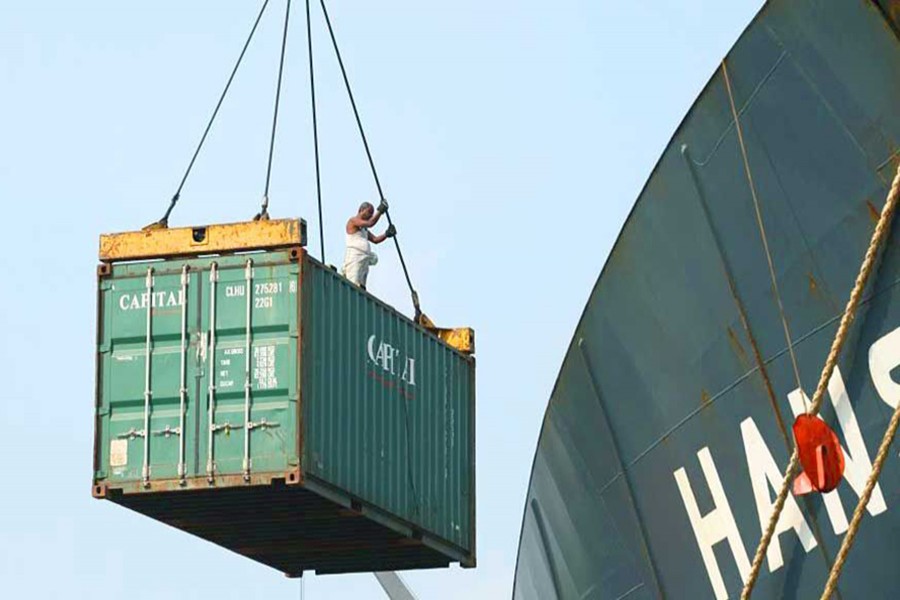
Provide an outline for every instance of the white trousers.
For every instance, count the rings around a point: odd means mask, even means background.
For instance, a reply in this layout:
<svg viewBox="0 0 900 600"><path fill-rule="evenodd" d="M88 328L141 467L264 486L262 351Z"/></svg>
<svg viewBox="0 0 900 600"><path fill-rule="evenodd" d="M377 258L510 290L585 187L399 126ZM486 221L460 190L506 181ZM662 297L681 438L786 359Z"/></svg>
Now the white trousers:
<svg viewBox="0 0 900 600"><path fill-rule="evenodd" d="M367 278L370 266L376 265L378 261L376 253L362 251L356 248L348 247L346 250L342 274L353 283L364 288L366 287Z"/></svg>

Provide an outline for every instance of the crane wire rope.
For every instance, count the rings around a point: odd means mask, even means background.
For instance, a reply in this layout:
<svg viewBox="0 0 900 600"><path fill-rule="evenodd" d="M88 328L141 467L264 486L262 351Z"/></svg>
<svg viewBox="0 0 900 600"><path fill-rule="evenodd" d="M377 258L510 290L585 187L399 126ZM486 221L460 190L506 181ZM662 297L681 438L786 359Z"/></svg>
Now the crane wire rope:
<svg viewBox="0 0 900 600"><path fill-rule="evenodd" d="M384 194L365 132L339 48L326 5L324 0L319 0L327 27L348 95L368 161L380 199L385 200ZM413 286L406 263L397 238L393 235L393 239L408 287L410 291L415 312L415 321L419 322L422 315L418 295ZM394 227L390 214L385 212L390 227Z"/></svg>
<svg viewBox="0 0 900 600"><path fill-rule="evenodd" d="M269 193L277 127L283 75L290 16L291 0L286 0L286 7L280 56L272 124L267 164L265 186L262 205L260 211L254 218L254 220L268 220Z"/></svg>
<svg viewBox="0 0 900 600"><path fill-rule="evenodd" d="M900 423L900 404L894 412L884 435L864 490L860 497L849 526L831 570L820 600L828 600L837 588L839 578L846 560L852 547L862 519L874 488L879 478Z"/></svg>
<svg viewBox="0 0 900 600"><path fill-rule="evenodd" d="M228 79L189 163L163 217L158 221L148 226L147 228L164 228L168 226L168 220L180 197L181 193L216 118L234 79L242 63L243 59L269 3L269 0L264 0L254 23Z"/></svg>
<svg viewBox="0 0 900 600"><path fill-rule="evenodd" d="M305 0L308 49L310 88L312 120L315 172L317 199L321 260L325 264L325 242L322 201L322 195L320 171L319 145L318 138L317 107L315 87L314 61L310 9L310 0Z"/></svg>
<svg viewBox="0 0 900 600"><path fill-rule="evenodd" d="M797 386L801 391L801 396L806 404L806 396L804 392L794 349L794 345L780 293L771 253L755 184L750 167L740 122L734 99L726 61L722 59L722 68L732 114L734 121L742 157L743 164L751 194L757 223L767 263L774 296L776 301L789 354Z"/></svg>
<svg viewBox="0 0 900 600"><path fill-rule="evenodd" d="M385 200L382 188L355 100L329 15L324 0L320 0L320 4L325 21L354 115L358 130L363 144L380 199ZM402 402L406 443L407 459L407 479L411 490L415 513L418 514L421 509L421 503L413 472L412 463L411 432L410 415L407 401ZM411 294L415 312L415 321L420 324L423 316L420 308L418 296L412 284L406 264L396 234L393 238L407 284ZM390 229L394 228L389 212L385 212ZM312 55L310 35L310 57ZM311 72L313 67L311 58L310 66ZM318 147L315 153L318 157Z"/></svg>

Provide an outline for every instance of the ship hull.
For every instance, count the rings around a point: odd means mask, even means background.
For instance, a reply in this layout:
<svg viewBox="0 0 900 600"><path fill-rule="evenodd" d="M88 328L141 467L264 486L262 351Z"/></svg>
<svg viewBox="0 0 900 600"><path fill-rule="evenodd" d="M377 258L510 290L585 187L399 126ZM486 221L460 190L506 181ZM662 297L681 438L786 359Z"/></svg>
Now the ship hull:
<svg viewBox="0 0 900 600"><path fill-rule="evenodd" d="M737 42L725 60L747 158L745 167L723 69L716 71L669 144L636 203L593 290L565 358L546 411L525 504L513 598L738 598L790 454L793 417L805 409L803 393L812 395L897 166L900 143L900 49L892 2L795 0L768 2ZM847 460L846 478L833 494L790 498L755 589L757 598L812 598L820 595L893 410L900 397L900 319L900 226L895 222L884 253L869 283L820 415L838 432ZM840 582L841 598L894 598L900 594L900 448L894 444ZM787 342L748 179L750 169L792 344Z"/></svg>

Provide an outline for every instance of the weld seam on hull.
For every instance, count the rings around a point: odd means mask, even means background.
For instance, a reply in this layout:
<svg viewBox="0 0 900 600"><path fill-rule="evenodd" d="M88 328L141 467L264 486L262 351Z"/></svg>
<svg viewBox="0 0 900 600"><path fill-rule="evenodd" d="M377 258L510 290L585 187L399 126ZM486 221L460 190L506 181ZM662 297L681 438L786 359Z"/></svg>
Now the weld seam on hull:
<svg viewBox="0 0 900 600"><path fill-rule="evenodd" d="M713 405L716 401L748 379L759 368L755 367L738 378L738 379L710 398L706 404L695 409L651 444L626 466L626 470L634 466L668 437L705 409ZM796 346L832 324L840 320L841 316L837 315L794 341ZM900 284L899 278L881 290L860 301L861 307L869 304L872 300ZM767 366L785 354L788 350L784 348L764 362ZM608 482L602 489L609 487L619 475Z"/></svg>

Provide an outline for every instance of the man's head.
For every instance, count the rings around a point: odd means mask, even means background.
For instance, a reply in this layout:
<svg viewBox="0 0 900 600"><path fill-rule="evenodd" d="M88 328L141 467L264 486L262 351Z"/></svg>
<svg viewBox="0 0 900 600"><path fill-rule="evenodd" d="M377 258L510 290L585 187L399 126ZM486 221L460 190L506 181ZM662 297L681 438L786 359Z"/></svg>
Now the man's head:
<svg viewBox="0 0 900 600"><path fill-rule="evenodd" d="M373 216L374 212L374 206L368 202L364 202L359 206L358 215L364 219L369 219Z"/></svg>

